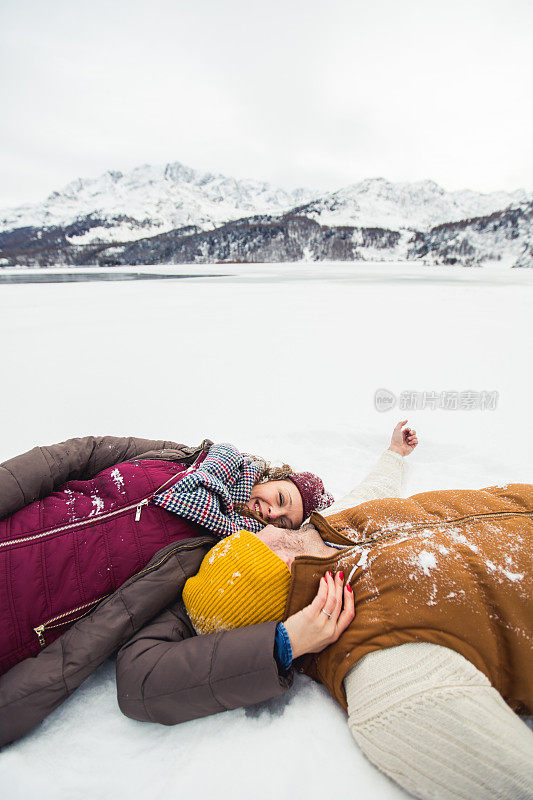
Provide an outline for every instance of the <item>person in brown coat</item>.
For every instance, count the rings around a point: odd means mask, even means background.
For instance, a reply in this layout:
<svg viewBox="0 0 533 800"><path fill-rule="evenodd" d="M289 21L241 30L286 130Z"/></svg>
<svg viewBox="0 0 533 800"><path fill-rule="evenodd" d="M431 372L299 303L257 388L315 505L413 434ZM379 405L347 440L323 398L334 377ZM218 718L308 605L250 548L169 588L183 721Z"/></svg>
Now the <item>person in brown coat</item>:
<svg viewBox="0 0 533 800"><path fill-rule="evenodd" d="M417 798L447 800L524 800L533 798L533 735L519 715L533 715L533 484L509 484L477 490L440 490L403 498L377 499L350 506L349 499L311 516L311 523L295 535L269 526L256 535L240 532L214 548L184 588L184 601L197 631L229 630L246 624L254 608L263 608L261 619L283 618L299 669L324 684L348 714L348 724L357 742L371 761ZM336 633L355 599L355 614L336 641L315 655L304 655L315 647L307 638L322 631L324 639ZM265 550L278 556L277 562L268 562L267 581L262 567Z"/></svg>

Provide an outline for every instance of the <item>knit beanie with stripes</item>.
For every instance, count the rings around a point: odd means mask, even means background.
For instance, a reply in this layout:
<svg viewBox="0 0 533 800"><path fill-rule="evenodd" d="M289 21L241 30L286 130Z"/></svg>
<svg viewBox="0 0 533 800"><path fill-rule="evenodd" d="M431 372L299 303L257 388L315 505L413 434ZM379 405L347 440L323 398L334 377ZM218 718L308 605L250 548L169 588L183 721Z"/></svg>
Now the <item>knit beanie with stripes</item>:
<svg viewBox="0 0 533 800"><path fill-rule="evenodd" d="M183 599L188 614L197 633L204 634L256 624L268 621L282 621L291 578L291 573L284 561L271 550L253 533L243 530L223 539L208 552L202 562L198 573L186 581L183 592Z"/></svg>

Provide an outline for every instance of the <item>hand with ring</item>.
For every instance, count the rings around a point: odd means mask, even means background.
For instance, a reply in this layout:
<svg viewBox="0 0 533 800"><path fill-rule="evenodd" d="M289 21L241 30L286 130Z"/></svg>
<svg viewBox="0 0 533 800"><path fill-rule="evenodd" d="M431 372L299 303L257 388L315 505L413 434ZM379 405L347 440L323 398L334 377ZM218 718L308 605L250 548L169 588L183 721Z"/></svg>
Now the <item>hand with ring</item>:
<svg viewBox="0 0 533 800"><path fill-rule="evenodd" d="M351 588L348 584L343 588L344 572L338 572L334 578L332 573L328 572L320 581L318 592L311 604L287 619L284 624L290 639L294 659L306 653L319 652L337 640L355 617L354 597Z"/></svg>

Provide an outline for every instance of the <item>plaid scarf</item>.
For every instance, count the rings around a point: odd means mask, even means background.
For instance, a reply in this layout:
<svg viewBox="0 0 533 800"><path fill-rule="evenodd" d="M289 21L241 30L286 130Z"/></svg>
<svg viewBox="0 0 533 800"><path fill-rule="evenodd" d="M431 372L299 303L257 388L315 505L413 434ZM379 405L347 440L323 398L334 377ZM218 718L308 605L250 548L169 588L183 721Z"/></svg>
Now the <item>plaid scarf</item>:
<svg viewBox="0 0 533 800"><path fill-rule="evenodd" d="M234 509L234 503L244 503L249 500L252 488L261 469L262 465L246 454L242 454L229 444L216 444L211 446L208 455L198 468L186 473L171 488L152 497L154 503L188 520L198 524L221 537L230 535L242 529L257 532L265 526L254 519L240 515Z"/></svg>

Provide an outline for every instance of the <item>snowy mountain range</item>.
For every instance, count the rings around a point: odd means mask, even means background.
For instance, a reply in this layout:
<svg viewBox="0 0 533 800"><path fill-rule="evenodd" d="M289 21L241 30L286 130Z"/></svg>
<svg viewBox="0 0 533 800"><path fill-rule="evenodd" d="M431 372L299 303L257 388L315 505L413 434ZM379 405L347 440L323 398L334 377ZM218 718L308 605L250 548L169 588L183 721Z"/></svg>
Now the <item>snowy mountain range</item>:
<svg viewBox="0 0 533 800"><path fill-rule="evenodd" d="M129 241L191 225L204 230L212 229L231 220L256 214L274 214L283 212L314 197L313 193L299 188L289 192L258 181L237 179L191 169L177 162L159 166L142 165L126 173L108 171L95 179L78 179L59 191L54 192L42 203L31 204L0 212L0 231L30 226L35 227L67 226L89 216L104 222L77 239L76 244L86 244L96 241Z"/></svg>
<svg viewBox="0 0 533 800"><path fill-rule="evenodd" d="M63 264L176 263L220 261L264 261L330 260L412 259L440 263L478 264L493 258L508 266L528 266L532 264L533 194L521 190L483 194L467 190L448 192L431 180L412 183L393 183L381 178L368 179L333 192L321 193L306 189L284 190L259 181L243 180L197 171L176 162L162 166L140 166L127 173L109 171L95 179L78 179L42 202L0 212L0 267L15 264Z"/></svg>
<svg viewBox="0 0 533 800"><path fill-rule="evenodd" d="M363 227L380 227L394 230L405 229L426 231L437 225L483 216L533 200L533 194L520 189L510 193L504 191L482 194L467 190L448 192L432 180L410 183L392 183L380 177L363 181L315 199L293 211L299 213L324 225L336 226L343 225Z"/></svg>

